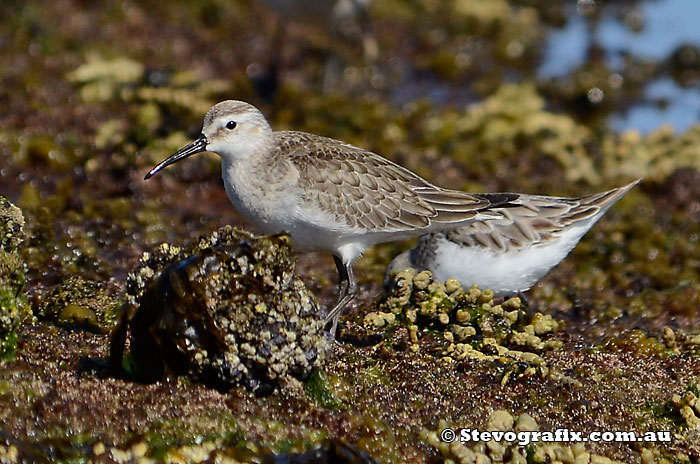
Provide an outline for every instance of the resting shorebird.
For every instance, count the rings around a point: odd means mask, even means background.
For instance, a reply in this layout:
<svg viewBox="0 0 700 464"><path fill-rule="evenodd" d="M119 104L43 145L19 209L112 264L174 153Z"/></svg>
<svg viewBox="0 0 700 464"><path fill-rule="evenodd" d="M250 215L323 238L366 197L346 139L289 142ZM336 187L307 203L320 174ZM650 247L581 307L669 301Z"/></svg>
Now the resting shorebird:
<svg viewBox="0 0 700 464"><path fill-rule="evenodd" d="M455 229L430 233L421 237L416 247L396 257L387 270L387 284L394 273L406 268L431 271L436 280L443 281L449 278L457 278L465 289L474 284L492 290L497 297L527 291L565 258L585 234L602 216L615 203L642 180L640 179L625 186L608 191L578 198L562 198L542 196L523 195L502 205L492 207L489 211L499 214L499 218L476 220L469 224Z"/></svg>
<svg viewBox="0 0 700 464"><path fill-rule="evenodd" d="M339 275L339 300L326 316L326 322L332 321L333 334L343 308L353 299L358 290L351 265L366 249L380 243L404 239L433 232L467 225L475 221L504 218L504 212L492 209L517 200L521 196L509 193L474 194L440 188L402 167L374 153L336 140L307 133L290 131L273 131L259 109L245 102L229 100L216 104L205 116L201 135L152 169L144 178L149 178L164 168L191 155L206 151L221 155L222 175L226 191L236 209L263 233L289 232L294 249L302 252L319 250L332 253Z"/></svg>

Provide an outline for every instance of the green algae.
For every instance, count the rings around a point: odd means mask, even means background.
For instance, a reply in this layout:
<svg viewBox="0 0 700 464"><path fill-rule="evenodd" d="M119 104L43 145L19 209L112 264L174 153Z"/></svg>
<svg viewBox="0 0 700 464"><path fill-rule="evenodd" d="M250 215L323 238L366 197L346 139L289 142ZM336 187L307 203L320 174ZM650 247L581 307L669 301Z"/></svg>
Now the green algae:
<svg viewBox="0 0 700 464"><path fill-rule="evenodd" d="M693 393L696 397L700 397L700 388L697 384L693 383L687 384L686 391L689 392Z"/></svg>
<svg viewBox="0 0 700 464"><path fill-rule="evenodd" d="M63 192L43 197L28 184L24 189L20 202L27 215L28 228L33 232L27 238L22 254L27 263L30 277L56 272L58 281L73 275L95 275L100 267L98 255L100 251L93 234L88 231L88 218L69 207L70 197ZM59 227L58 222L60 216L63 227ZM70 191L70 186L64 186Z"/></svg>
<svg viewBox="0 0 700 464"><path fill-rule="evenodd" d="M667 428L672 428L679 432L685 423L679 412L678 408L674 404L671 399L661 402L656 402L645 404L643 408L640 409L647 411L653 418L661 422ZM648 422L643 425L648 425Z"/></svg>
<svg viewBox="0 0 700 464"><path fill-rule="evenodd" d="M17 331L21 325L31 317L31 311L24 293L26 266L19 253L19 248L22 243L25 223L21 210L14 205L5 197L0 194L0 359L8 358L16 349L18 336Z"/></svg>
<svg viewBox="0 0 700 464"><path fill-rule="evenodd" d="M329 384L329 379L327 374L320 370L314 370L311 374L304 382L304 389L311 400L323 407L330 410L341 410L344 406L343 401L334 394L334 392Z"/></svg>
<svg viewBox="0 0 700 464"><path fill-rule="evenodd" d="M153 423L145 435L137 442L142 444L139 448L143 448L143 453L135 450L133 445L130 453L150 456L148 457L167 463L167 456L175 448L197 445L207 442L219 441L231 444L235 447L242 447L239 443L245 439L242 432L236 428L236 421L234 417L228 416L219 416L210 418L220 424L219 431L208 433L202 430L198 430L190 424L185 424L179 420L164 420Z"/></svg>
<svg viewBox="0 0 700 464"><path fill-rule="evenodd" d="M618 338L612 338L605 341L603 345L604 349L610 351L617 351L622 352L635 351L644 356L658 355L665 354L667 349L663 342L657 338L652 336L640 330L633 330Z"/></svg>

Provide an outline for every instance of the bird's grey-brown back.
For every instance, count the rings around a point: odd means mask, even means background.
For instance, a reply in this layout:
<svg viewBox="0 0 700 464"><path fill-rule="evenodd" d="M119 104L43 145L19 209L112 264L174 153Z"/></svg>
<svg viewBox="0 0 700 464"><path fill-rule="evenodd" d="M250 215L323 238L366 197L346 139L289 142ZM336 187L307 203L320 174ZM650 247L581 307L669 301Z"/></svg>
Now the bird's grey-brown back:
<svg viewBox="0 0 700 464"><path fill-rule="evenodd" d="M402 167L372 152L332 139L302 132L284 131L275 133L274 160L278 163L289 160L299 173L298 182L304 204L331 216L339 222L339 226L372 232L382 232L412 236L432 230L458 226L479 217L493 217L486 209L518 198L516 194L487 194L481 195L443 189L430 183Z"/></svg>

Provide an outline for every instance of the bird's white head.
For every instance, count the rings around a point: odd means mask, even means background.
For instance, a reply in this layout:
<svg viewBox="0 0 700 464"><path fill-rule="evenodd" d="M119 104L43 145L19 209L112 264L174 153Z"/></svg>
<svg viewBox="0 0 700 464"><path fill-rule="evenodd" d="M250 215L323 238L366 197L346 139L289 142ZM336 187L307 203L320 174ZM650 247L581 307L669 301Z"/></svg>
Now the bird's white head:
<svg viewBox="0 0 700 464"><path fill-rule="evenodd" d="M215 104L205 116L201 135L194 141L182 148L149 171L145 178L149 178L167 166L197 153L207 151L219 154L225 161L234 162L252 156L272 142L272 129L261 112L254 106L245 102L233 100L228 100Z"/></svg>

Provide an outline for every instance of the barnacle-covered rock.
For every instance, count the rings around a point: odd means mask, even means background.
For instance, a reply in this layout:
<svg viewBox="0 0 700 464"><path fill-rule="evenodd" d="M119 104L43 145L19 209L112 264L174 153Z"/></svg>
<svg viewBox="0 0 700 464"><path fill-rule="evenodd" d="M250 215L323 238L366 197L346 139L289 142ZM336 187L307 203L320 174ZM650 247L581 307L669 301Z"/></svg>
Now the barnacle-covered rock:
<svg viewBox="0 0 700 464"><path fill-rule="evenodd" d="M259 238L228 226L185 248L163 245L152 254L146 253L135 270L128 275L125 319L131 332L131 351L135 376L146 381L158 380L168 373L188 375L199 381L224 389L240 382L255 390L272 385L285 376L304 377L324 359L330 343L313 296L293 273L295 264L286 234ZM116 331L112 341L112 366L120 364L127 327L124 322Z"/></svg>
<svg viewBox="0 0 700 464"><path fill-rule="evenodd" d="M388 283L389 295L380 303L377 311L368 313L364 319L365 325L377 327L396 325L394 321L402 321L407 324L413 351L418 351L421 334L437 332L442 348L441 354L444 361L455 361L468 359L491 361L506 367L502 382L525 375L546 375L550 373L543 358L536 353L547 349L561 347L561 342L557 340L545 340L541 338L559 330L563 323L539 312L529 316L522 308L520 299L516 297L497 302L492 291L488 289L481 290L475 286L465 291L455 279L450 279L443 283L434 281L429 271L416 272L410 268L396 274L392 283Z"/></svg>
<svg viewBox="0 0 700 464"><path fill-rule="evenodd" d="M23 237L24 219L21 210L14 205L5 197L0 194L0 358L13 350L17 339L16 331L22 323L31 316L31 311L25 296L22 291L25 283L25 263L17 253Z"/></svg>
<svg viewBox="0 0 700 464"><path fill-rule="evenodd" d="M348 464L376 464L377 462L365 452L341 439L319 439L318 444L308 451L302 452L277 452L257 442L240 440L232 445L224 438L215 436L187 444L172 446L163 452L161 458L157 460L150 457L154 452L153 445L143 440L122 447L106 444L99 440L92 448L93 461L128 462L176 462L197 463L206 462L241 463L257 462L274 463L342 462ZM17 462L18 450L12 445L6 448L0 445L0 462ZM2 460L5 456L9 459Z"/></svg>
<svg viewBox="0 0 700 464"><path fill-rule="evenodd" d="M677 394L672 396L672 402L690 430L700 430L700 400L690 388L682 396Z"/></svg>
<svg viewBox="0 0 700 464"><path fill-rule="evenodd" d="M17 251L23 239L24 217L21 210L10 202L5 196L0 195L0 249L12 253Z"/></svg>

